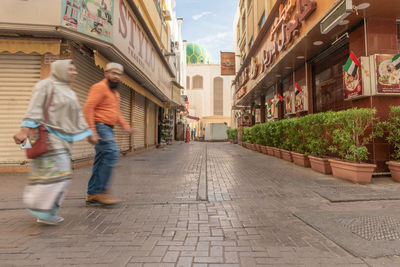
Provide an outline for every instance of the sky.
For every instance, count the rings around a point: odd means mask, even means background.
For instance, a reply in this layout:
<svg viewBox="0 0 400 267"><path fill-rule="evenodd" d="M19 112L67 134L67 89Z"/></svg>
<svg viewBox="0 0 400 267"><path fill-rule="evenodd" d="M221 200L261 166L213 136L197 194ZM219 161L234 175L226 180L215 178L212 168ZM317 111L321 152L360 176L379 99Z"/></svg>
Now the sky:
<svg viewBox="0 0 400 267"><path fill-rule="evenodd" d="M183 18L182 27L182 39L188 42L194 42L203 46L208 50L212 57L212 62L219 64L220 62L220 51L227 52L233 52L233 20L239 0L175 0L176 4L175 10L177 18L181 17Z"/></svg>

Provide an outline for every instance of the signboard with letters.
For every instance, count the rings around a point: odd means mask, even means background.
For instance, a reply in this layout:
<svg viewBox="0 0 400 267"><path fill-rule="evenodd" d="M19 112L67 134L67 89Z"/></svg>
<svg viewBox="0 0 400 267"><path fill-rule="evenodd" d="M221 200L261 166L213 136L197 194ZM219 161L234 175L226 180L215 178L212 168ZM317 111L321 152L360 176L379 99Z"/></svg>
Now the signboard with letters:
<svg viewBox="0 0 400 267"><path fill-rule="evenodd" d="M233 52L222 52L220 53L221 57L221 75L235 75L235 53Z"/></svg>

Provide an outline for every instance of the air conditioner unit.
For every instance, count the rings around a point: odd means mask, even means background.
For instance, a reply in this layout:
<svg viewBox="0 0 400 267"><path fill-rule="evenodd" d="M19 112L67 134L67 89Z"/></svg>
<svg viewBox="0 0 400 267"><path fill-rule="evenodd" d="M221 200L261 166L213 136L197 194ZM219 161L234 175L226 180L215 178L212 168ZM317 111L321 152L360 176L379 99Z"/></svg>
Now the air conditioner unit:
<svg viewBox="0 0 400 267"><path fill-rule="evenodd" d="M353 12L353 7L352 0L344 0L339 4L327 15L325 17L321 22L320 25L320 29L322 34L326 34L343 20Z"/></svg>

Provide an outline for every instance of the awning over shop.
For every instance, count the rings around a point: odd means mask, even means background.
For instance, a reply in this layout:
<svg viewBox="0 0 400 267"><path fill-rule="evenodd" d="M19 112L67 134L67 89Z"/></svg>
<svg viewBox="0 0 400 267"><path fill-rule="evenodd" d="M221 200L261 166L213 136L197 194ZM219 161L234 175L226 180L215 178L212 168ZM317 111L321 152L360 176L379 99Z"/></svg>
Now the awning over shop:
<svg viewBox="0 0 400 267"><path fill-rule="evenodd" d="M41 40L19 39L12 39L6 38L4 39L0 39L0 52L8 52L13 54L18 52L22 52L26 54L30 54L35 52L42 55L48 53L55 55L59 55L60 51L60 40Z"/></svg>
<svg viewBox="0 0 400 267"><path fill-rule="evenodd" d="M201 119L195 116L187 115L185 117L189 119L196 120L197 121Z"/></svg>

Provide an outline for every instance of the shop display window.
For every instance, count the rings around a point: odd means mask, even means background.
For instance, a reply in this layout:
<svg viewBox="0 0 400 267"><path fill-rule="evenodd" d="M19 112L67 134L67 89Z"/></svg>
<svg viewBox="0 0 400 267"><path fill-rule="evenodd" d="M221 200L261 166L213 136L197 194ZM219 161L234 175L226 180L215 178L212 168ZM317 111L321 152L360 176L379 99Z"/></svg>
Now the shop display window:
<svg viewBox="0 0 400 267"><path fill-rule="evenodd" d="M349 55L349 50L347 46L339 49L334 53L330 55L326 58L313 65L314 100L314 108L315 112L323 112L331 110L335 111L344 109L344 96L343 73L343 67Z"/></svg>

